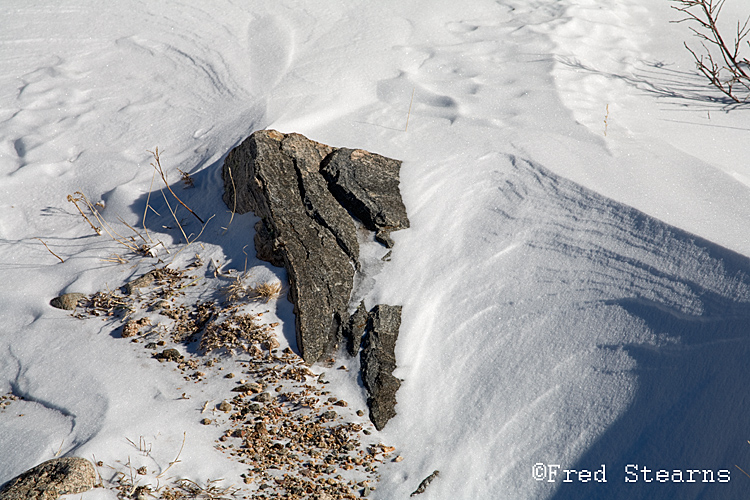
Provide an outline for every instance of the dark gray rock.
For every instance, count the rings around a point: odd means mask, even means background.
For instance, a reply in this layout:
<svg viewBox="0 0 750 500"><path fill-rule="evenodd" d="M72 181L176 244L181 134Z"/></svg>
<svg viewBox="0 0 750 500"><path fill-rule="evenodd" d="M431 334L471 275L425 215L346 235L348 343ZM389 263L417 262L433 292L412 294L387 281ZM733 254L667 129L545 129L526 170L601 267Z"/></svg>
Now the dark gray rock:
<svg viewBox="0 0 750 500"><path fill-rule="evenodd" d="M331 192L331 186L320 170L322 164L330 164L329 157L335 159L336 149L310 140L298 134L282 134L276 131L263 130L253 134L227 156L222 173L225 186L224 202L238 213L253 211L261 220L256 226L255 244L258 257L275 265L283 265L288 273L290 283L289 298L295 307L297 344L306 363L315 363L335 348L341 338L343 324L348 316L347 311L359 258L355 223L349 212ZM396 183L389 174L389 181L380 182L381 186L395 188L398 199L398 162L378 156L378 161L366 158L354 163L336 159L332 171L339 172L360 166L372 169L384 162L392 175L395 164ZM407 227L409 222L381 216L376 229ZM378 188L374 174L353 177L364 183L360 191L369 187ZM368 153L360 155L349 152L345 157L373 156ZM374 198L391 200L392 196L382 194ZM384 207L379 212L389 212Z"/></svg>
<svg viewBox="0 0 750 500"><path fill-rule="evenodd" d="M363 222L367 228L377 233L376 237L389 248L394 245L389 235L391 231L408 228L409 222L404 204L400 196L399 185L400 161L358 149L341 148L332 153L325 161L320 171L329 182L331 192L343 206Z"/></svg>
<svg viewBox="0 0 750 500"><path fill-rule="evenodd" d="M258 256L274 262L283 261L290 281L289 297L295 307L297 344L306 363L315 363L335 345L353 287L354 269L350 253L356 249L356 237L354 224L345 211L324 188L322 176L316 174L313 165L320 162L331 151L330 147L308 140L297 134L285 135L275 131L258 131L229 153L224 163L225 201L232 208L235 196L230 179L236 187L236 212L241 213L251 210L262 219L265 229L256 241Z"/></svg>
<svg viewBox="0 0 750 500"><path fill-rule="evenodd" d="M56 308L66 310L75 310L76 306L81 300L85 298L85 295L81 293L68 293L54 298L50 301L50 305Z"/></svg>
<svg viewBox="0 0 750 500"><path fill-rule="evenodd" d="M322 227L328 229L335 238L338 244L352 262L357 263L359 258L359 247L356 236L356 228L354 222L348 212L331 194L327 182L320 172L320 166L326 156L332 152L333 148L312 141L299 134L287 134L282 142L282 151L294 161L297 174L302 202L309 217Z"/></svg>
<svg viewBox="0 0 750 500"><path fill-rule="evenodd" d="M362 378L368 394L367 404L370 410L370 419L378 430L382 430L388 421L395 415L396 393L400 386L401 381L392 374L396 367L395 348L401 321L401 306L381 305L376 306L370 311L364 346L361 354Z"/></svg>
<svg viewBox="0 0 750 500"><path fill-rule="evenodd" d="M359 351L364 333L369 319L369 314L365 306L364 301L362 301L346 323L343 330L343 337L345 341L348 354L353 357L356 356Z"/></svg>
<svg viewBox="0 0 750 500"><path fill-rule="evenodd" d="M277 241L271 231L266 226L262 219L255 224L256 233L254 238L254 242L257 257L261 260L266 261L277 267L284 267L284 259Z"/></svg>
<svg viewBox="0 0 750 500"><path fill-rule="evenodd" d="M96 482L96 472L94 467L88 460L77 457L63 457L47 461L23 473L5 484L0 491L0 500L55 500L62 495L83 493L93 488Z"/></svg>

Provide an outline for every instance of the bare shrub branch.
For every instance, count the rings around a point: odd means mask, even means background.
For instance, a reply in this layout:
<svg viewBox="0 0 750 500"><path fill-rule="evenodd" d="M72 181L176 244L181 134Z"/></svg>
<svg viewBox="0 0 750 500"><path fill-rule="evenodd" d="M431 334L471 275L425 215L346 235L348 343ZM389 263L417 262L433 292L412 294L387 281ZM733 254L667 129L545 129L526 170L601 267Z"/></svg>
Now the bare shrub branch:
<svg viewBox="0 0 750 500"><path fill-rule="evenodd" d="M693 57L697 68L709 81L716 88L736 103L750 103L750 61L743 54L741 49L750 48L750 41L746 40L750 32L750 17L743 23L738 21L733 40L729 44L718 27L718 22L725 0L672 0L672 8L686 16L675 23L688 22L694 24L689 29L700 41L702 51L697 51L684 44Z"/></svg>

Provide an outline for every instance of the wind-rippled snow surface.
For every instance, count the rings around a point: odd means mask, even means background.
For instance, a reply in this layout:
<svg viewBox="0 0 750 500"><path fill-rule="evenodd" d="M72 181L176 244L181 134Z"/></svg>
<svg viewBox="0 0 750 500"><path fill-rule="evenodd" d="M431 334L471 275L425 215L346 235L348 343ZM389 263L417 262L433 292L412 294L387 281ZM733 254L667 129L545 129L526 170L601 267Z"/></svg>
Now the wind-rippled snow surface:
<svg viewBox="0 0 750 500"><path fill-rule="evenodd" d="M627 463L658 469L731 469L727 456L744 456L743 428L737 424L748 405L741 395L750 378L743 367L750 345L747 330L750 283L747 258L658 221L638 211L602 197L514 156L494 155L477 161L482 173L459 175L441 189L460 194L448 204L426 203L412 214L412 235L404 234L398 245L432 250L430 259L398 257L392 277L407 274L412 278L396 297L404 303L404 324L397 355L402 361L397 375L405 380L399 399L399 414L386 432L416 451L423 469L440 469L440 481L431 486L440 499L460 490L467 498L543 498L559 485L556 498L700 498L700 494L736 494L739 484L648 485L624 483ZM553 484L530 481L532 464L560 464L563 468L596 470L606 464L608 484ZM435 200L449 198L448 192L433 193ZM393 465L394 482L402 479Z"/></svg>

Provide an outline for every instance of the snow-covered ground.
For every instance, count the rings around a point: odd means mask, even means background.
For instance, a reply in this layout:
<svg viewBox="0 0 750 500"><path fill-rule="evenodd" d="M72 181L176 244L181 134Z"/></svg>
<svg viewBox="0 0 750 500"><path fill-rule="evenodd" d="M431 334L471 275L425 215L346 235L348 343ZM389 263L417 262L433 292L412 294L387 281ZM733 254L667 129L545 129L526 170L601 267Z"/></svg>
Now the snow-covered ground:
<svg viewBox="0 0 750 500"><path fill-rule="evenodd" d="M67 2L38 1L1 5L0 68L0 398L0 484L53 455L73 455L101 461L104 480L146 464L145 485L172 464L167 476L248 488L240 476L248 467L215 449L227 417L212 409L236 383L222 374L242 370L243 357L224 357L198 382L157 361L141 346L120 338L117 322L77 318L48 304L59 293L111 291L154 267L157 259L132 255L106 235L96 236L66 197L78 191L103 205L102 216L125 235L125 222L165 243L162 261L183 269L198 253L204 263L185 299L209 299L232 278L214 274L217 261L224 271L249 269L254 279L285 279L284 272L256 260L252 248L254 215L231 216L222 200L222 157L255 129L297 132L333 146L360 148L403 160L401 190L413 227L395 234L393 258L359 291L369 303L403 304L403 321L397 346L398 415L370 441L395 446L401 462L384 461L372 499L406 498L434 469L441 472L421 496L427 499L738 498L750 488L750 479L736 467L750 471L750 340L747 327L750 321L750 146L747 110L727 105L697 74L682 41L693 41L667 0L504 0L377 2L277 0L273 1ZM172 188L197 213L212 219L189 247L167 213L142 215L164 189L149 163L157 145ZM354 360L348 371L313 367L353 409L365 407ZM280 347L295 346L291 305L283 299L249 306L277 326ZM744 19L741 0L727 0L725 19ZM202 226L184 209L179 215L187 233L198 234ZM115 499L115 491L99 488L74 498ZM193 176L195 187L184 189L178 168Z"/></svg>

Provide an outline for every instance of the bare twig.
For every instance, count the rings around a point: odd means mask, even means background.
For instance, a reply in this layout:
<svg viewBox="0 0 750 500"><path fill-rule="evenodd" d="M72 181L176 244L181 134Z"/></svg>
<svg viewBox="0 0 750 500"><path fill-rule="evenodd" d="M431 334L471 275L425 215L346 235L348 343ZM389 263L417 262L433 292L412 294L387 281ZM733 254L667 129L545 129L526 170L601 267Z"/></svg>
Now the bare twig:
<svg viewBox="0 0 750 500"><path fill-rule="evenodd" d="M408 125L411 111L413 102L414 95L416 87L414 87L411 96L409 108L407 116L406 124L405 129L404 131L407 132L408 130Z"/></svg>
<svg viewBox="0 0 750 500"><path fill-rule="evenodd" d="M675 4L671 7L686 16L675 23L688 22L694 24L689 29L700 41L703 51L699 53L683 43L694 59L698 70L708 79L711 84L736 103L746 103L750 101L750 60L742 55L740 49L750 45L750 41L745 40L750 34L750 17L743 23L738 22L733 41L729 44L718 28L718 20L725 0L671 0Z"/></svg>
<svg viewBox="0 0 750 500"><path fill-rule="evenodd" d="M158 475L155 477L159 478L163 477L170 468L175 464L180 462L179 458L184 448L186 438L186 434L184 431L183 435L183 439L181 447L177 455L173 461L168 464L167 468Z"/></svg>
<svg viewBox="0 0 750 500"><path fill-rule="evenodd" d="M167 180L166 176L160 163L160 159L158 147L156 147L154 151L147 151L154 156L155 162L151 164L161 176L164 182L166 187L179 203L198 219L202 225L206 223L177 196L171 188Z"/></svg>
<svg viewBox="0 0 750 500"><path fill-rule="evenodd" d="M231 167L227 166L228 171L232 185L233 193L233 206L229 223L228 223L227 227L223 228L226 232L231 225L236 209L236 203L237 199L236 186L234 182Z"/></svg>
<svg viewBox="0 0 750 500"><path fill-rule="evenodd" d="M72 195L68 195L67 200L75 205L79 212L86 221L97 234L101 236L101 229L95 226L82 210L78 204L78 202L83 201L86 197L80 192L73 193L80 196L76 197Z"/></svg>
<svg viewBox="0 0 750 500"><path fill-rule="evenodd" d="M151 240L146 224L146 216L148 211L150 207L150 197L152 192L154 180L155 179L156 171L153 172L153 173L151 182L148 193L142 221L142 224L147 237Z"/></svg>
<svg viewBox="0 0 750 500"><path fill-rule="evenodd" d="M101 235L101 231L104 230L110 238L126 247L135 253L140 253L144 250L137 245L132 237L128 238L120 234L106 222L95 207L82 192L78 191L73 194L78 195L77 199L69 195L68 200L73 202L90 225L94 227L90 220L83 214L77 202L83 202L100 225L100 228L95 228L96 233ZM133 229L137 234L139 233Z"/></svg>
<svg viewBox="0 0 750 500"><path fill-rule="evenodd" d="M61 263L64 263L64 260L52 251L47 245L44 241L39 238L33 238L39 240L52 255L59 259Z"/></svg>
<svg viewBox="0 0 750 500"><path fill-rule="evenodd" d="M737 465L734 466L736 467L747 476L750 477L750 474L749 474L740 467Z"/></svg>

